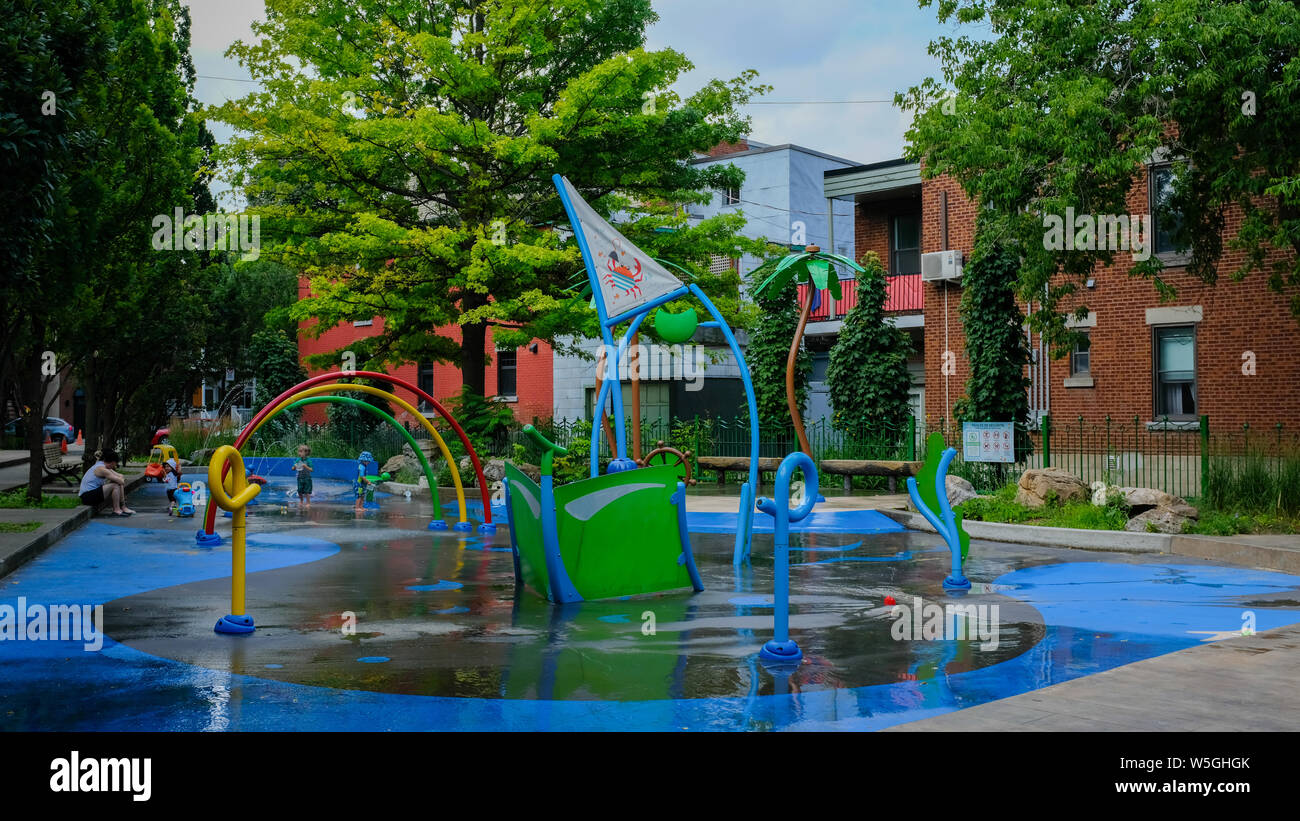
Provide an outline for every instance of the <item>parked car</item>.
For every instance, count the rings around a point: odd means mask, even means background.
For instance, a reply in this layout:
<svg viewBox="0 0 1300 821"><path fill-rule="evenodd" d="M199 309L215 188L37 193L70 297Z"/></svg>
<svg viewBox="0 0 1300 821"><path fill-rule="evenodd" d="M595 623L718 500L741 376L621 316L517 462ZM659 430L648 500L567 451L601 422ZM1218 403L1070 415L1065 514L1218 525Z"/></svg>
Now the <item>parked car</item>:
<svg viewBox="0 0 1300 821"><path fill-rule="evenodd" d="M158 428L150 441L151 447L161 444L169 444L169 437L170 431L169 427Z"/></svg>
<svg viewBox="0 0 1300 821"><path fill-rule="evenodd" d="M76 432L70 424L61 418L46 417L43 426L44 433L48 435L51 441L56 443L66 440L71 443L76 437ZM9 421L4 427L4 435L9 436L25 437L25 430L24 419L20 417Z"/></svg>

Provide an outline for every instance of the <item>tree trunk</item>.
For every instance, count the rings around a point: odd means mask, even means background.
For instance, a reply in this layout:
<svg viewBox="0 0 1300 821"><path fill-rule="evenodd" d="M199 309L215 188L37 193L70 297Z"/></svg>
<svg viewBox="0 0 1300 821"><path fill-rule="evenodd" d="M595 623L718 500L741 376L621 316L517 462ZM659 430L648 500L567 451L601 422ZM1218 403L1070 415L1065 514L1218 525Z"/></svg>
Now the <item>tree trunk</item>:
<svg viewBox="0 0 1300 821"><path fill-rule="evenodd" d="M94 372L94 365L93 360L86 370L83 386L85 405L85 427L83 435L84 441L83 468L88 469L96 460L94 456L95 452L103 448L101 434L100 407L100 392L97 379L92 376Z"/></svg>
<svg viewBox="0 0 1300 821"><path fill-rule="evenodd" d="M485 350L487 325L483 323L461 325L462 334L461 370L463 383L479 396L485 396ZM468 308L477 306L465 306Z"/></svg>
<svg viewBox="0 0 1300 821"><path fill-rule="evenodd" d="M811 447L807 438L798 405L795 388L795 377L798 353L811 309L812 301L815 291L811 286L808 291L808 297L801 309L799 320L789 352L786 373L786 387L787 403L800 448L806 454L812 459Z"/></svg>
<svg viewBox="0 0 1300 821"><path fill-rule="evenodd" d="M44 441L43 428L44 415L42 398L40 394L41 381L37 364L29 357L23 357L20 361L27 361L28 367L20 367L18 380L21 392L20 400L23 406L22 414L25 431L25 442L29 457L28 464L28 474L27 497L33 503L39 503L42 496L42 487L44 458L43 445Z"/></svg>

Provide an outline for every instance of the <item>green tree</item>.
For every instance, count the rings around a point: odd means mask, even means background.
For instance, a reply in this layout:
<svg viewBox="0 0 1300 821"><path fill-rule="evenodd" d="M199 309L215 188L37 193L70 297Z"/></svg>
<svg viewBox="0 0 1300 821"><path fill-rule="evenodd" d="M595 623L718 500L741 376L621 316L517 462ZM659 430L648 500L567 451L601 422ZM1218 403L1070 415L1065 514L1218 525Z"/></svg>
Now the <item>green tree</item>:
<svg viewBox="0 0 1300 821"><path fill-rule="evenodd" d="M833 411L832 422L837 429L846 433L876 437L895 435L904 428L911 411L908 399L911 380L907 364L913 348L906 332L887 321L884 310L887 295L884 265L875 251L869 251L860 259L863 270L856 275L857 303L844 318L843 325L829 357L827 380Z"/></svg>
<svg viewBox="0 0 1300 821"><path fill-rule="evenodd" d="M294 319L317 319L317 333L348 321L384 316L383 332L354 346L359 365L403 361L458 362L466 385L483 395L486 329L493 326L495 342L508 346L596 330L589 307L565 288L579 264L577 248L551 228L567 221L549 176L561 172L604 214L625 207L633 224L674 219L671 204L704 200L712 189L737 184L741 175L733 168L699 168L686 161L716 144L741 138L749 125L735 110L759 90L750 71L729 82L712 81L684 101L668 89L691 64L675 50L644 51L645 27L657 18L646 0L320 0L267 0L267 20L253 25L260 41L236 44L230 49L264 88L218 110L218 117L248 135L229 145L232 178L264 220L265 253L311 276L312 295L294 308ZM646 229L651 254L686 238ZM432 331L451 323L461 325L462 343ZM740 255L742 244L724 236L713 244ZM709 228L734 224L716 219Z"/></svg>
<svg viewBox="0 0 1300 821"><path fill-rule="evenodd" d="M71 364L66 356L56 356L52 370L45 352L58 354L55 316L66 308L69 293L85 276L89 259L81 244L83 221L78 208L94 209L100 189L97 182L77 172L97 137L92 112L85 110L103 92L109 25L105 8L83 0L15 0L0 17L0 192L7 211L0 223L0 413L7 413L10 401L17 413L27 418L25 445L29 451L28 496L40 499L42 426L33 422L47 415L44 398L57 373L66 375Z"/></svg>
<svg viewBox="0 0 1300 821"><path fill-rule="evenodd" d="M355 405L340 403L328 403L327 408L327 421L334 435L357 445L365 436L388 424L385 420ZM345 392L341 394L372 406L391 416L394 411L387 400L370 394ZM341 383L353 383L387 389L385 384L374 384L370 379L341 379Z"/></svg>
<svg viewBox="0 0 1300 821"><path fill-rule="evenodd" d="M1028 353L1023 326L1025 319L1016 299L1016 286L1019 269L1019 256L1003 246L977 246L970 262L963 271L963 291L960 310L966 338L966 351L970 366L964 397L955 402L954 415L958 421L1011 421L1022 425L1028 422L1028 379L1024 374Z"/></svg>
<svg viewBox="0 0 1300 821"><path fill-rule="evenodd" d="M173 386L168 382L184 366L196 323L201 325L204 266L196 252L154 253L150 248L154 216L210 203L202 195L203 130L192 95L188 13L178 0L83 2L67 0L50 4L19 3L16 21L22 28L13 80L5 70L5 96L18 96L4 121L2 141L32 149L22 157L43 178L34 211L15 226L22 239L13 253L18 267L6 270L4 308L4 369L14 376L20 406L31 418L45 415L41 400L50 373L37 371L47 352L53 353L59 373L75 375L87 394L86 452L116 445L131 426L139 439ZM29 425L29 496L40 497L40 426ZM22 84L34 84L23 100ZM52 98L36 87L46 82ZM32 126L37 115L49 123Z"/></svg>
<svg viewBox="0 0 1300 821"><path fill-rule="evenodd" d="M180 0L113 0L105 4L111 15L109 62L102 85L77 90L86 97L83 110L95 135L77 161L67 196L76 213L68 224L88 268L76 290L62 296L69 308L51 319L51 333L86 394L86 454L127 441L132 449L147 445L147 433L165 417L165 400L182 392L205 340L213 278L204 253L194 249L156 250L153 245L159 215L172 219L176 207L189 214L211 206L211 197L195 179L202 179L206 137L192 92L195 77L189 55L189 16ZM93 195L77 194L78 187L89 189Z"/></svg>
<svg viewBox="0 0 1300 821"><path fill-rule="evenodd" d="M973 201L990 205L985 228L1000 242L1015 243L1022 258L1018 283L1021 299L1040 304L1032 318L1061 352L1070 340L1060 303L1078 290L1095 265L1115 259L1110 251L1052 251L1044 248L1044 216L1066 213L1123 214L1141 168L1159 148L1186 162L1170 203L1183 217L1174 239L1192 252L1187 272L1213 283L1225 249L1222 229L1231 206L1245 215L1226 247L1242 252L1233 279L1262 271L1273 289L1289 298L1293 313L1300 317L1300 147L1300 118L1300 5L1282 0L1099 0L1095 2L1023 3L1012 0L942 0L936 4L940 22L968 25L980 35L959 34L937 38L929 50L940 59L947 88L931 78L896 99L917 115L908 135L910 153L923 160L926 175L953 174ZM1132 265L1132 274L1151 277L1163 296L1173 295L1171 286L1161 279L1162 264L1155 256Z"/></svg>
<svg viewBox="0 0 1300 821"><path fill-rule="evenodd" d="M297 341L282 330L260 330L253 334L244 353L244 357L240 370L256 379L255 404L259 409L284 392L307 378L307 373L300 363ZM275 439L288 435L296 426L300 412L282 412L267 423L269 437Z"/></svg>

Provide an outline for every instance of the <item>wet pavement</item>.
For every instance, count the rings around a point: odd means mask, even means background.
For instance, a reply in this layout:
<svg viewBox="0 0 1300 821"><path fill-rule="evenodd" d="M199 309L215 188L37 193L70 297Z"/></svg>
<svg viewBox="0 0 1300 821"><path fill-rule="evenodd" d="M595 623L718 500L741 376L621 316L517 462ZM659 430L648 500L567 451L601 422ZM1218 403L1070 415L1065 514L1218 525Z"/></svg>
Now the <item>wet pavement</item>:
<svg viewBox="0 0 1300 821"><path fill-rule="evenodd" d="M388 496L376 512L355 513L346 483L319 482L312 510L299 511L276 480L250 509L247 610L258 626L251 637L218 636L211 626L230 609L230 541L213 551L193 546L200 519L168 519L160 487L132 495L137 517L89 524L1 583L0 606L26 602L103 604L106 640L94 653L71 641L0 641L0 729L461 729L875 729L948 713L1240 633L1247 610L1258 630L1300 622L1300 577L1180 557L1059 550L974 541L966 570L976 589L954 600L940 589L950 558L933 533L800 533L791 539L792 634L806 656L797 668L768 670L756 652L772 634L772 536L756 534L751 566L732 568L732 538L724 533L694 533L691 540L706 590L556 607L530 591L516 591L506 527L493 536L426 531L431 505ZM970 608L950 616L948 604Z"/></svg>

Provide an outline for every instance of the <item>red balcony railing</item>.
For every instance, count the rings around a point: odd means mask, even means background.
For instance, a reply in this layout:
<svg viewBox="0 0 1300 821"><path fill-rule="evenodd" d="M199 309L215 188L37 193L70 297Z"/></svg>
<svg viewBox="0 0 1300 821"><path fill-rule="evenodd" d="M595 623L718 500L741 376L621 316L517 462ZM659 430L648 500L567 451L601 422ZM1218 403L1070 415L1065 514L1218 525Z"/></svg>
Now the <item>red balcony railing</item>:
<svg viewBox="0 0 1300 821"><path fill-rule="evenodd" d="M922 312L924 306L922 282L919 274L906 275L890 276L886 278L886 299L884 307L885 312ZM814 322L841 319L857 304L856 280L840 280L842 298L834 301L828 291L822 291L820 304L810 313L809 321ZM798 292L800 304L806 299L810 285L800 285Z"/></svg>
<svg viewBox="0 0 1300 821"><path fill-rule="evenodd" d="M923 311L924 305L922 282L920 274L907 274L903 275L891 276L886 278L887 292L885 311L895 311L904 312Z"/></svg>

